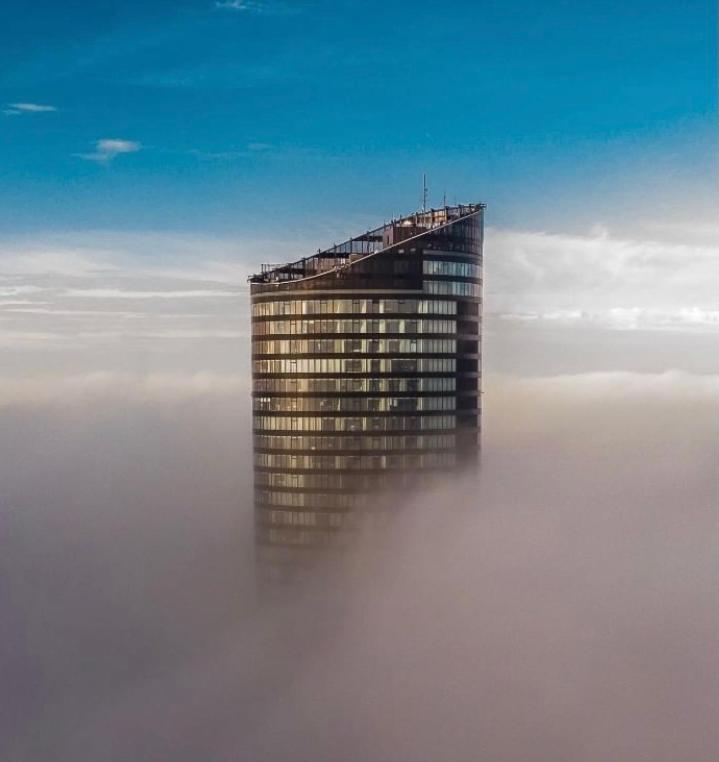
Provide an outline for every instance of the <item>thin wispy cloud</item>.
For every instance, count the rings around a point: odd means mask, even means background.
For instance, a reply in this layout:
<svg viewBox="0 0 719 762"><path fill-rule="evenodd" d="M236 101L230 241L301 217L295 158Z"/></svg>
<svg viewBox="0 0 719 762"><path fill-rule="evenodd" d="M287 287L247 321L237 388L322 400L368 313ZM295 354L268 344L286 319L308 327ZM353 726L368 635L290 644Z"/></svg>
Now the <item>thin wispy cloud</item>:
<svg viewBox="0 0 719 762"><path fill-rule="evenodd" d="M57 107L47 104L40 104L27 102L8 103L3 111L4 115L17 115L56 112L57 111Z"/></svg>
<svg viewBox="0 0 719 762"><path fill-rule="evenodd" d="M116 367L123 357L144 357L151 342L173 368L221 367L238 373L247 370L249 351L238 350L236 343L249 330L247 277L261 261L273 261L280 249L290 261L310 252L317 238L255 239L156 231L96 232L0 237L0 344L8 356L2 371L26 374L30 358L40 368L87 370ZM719 303L712 285L717 282L717 247L614 237L610 234L562 236L550 233L491 228L487 234L485 305L487 334L492 344L492 364L505 372L548 373L612 369L652 372L680 366L697 373L716 373L714 345L719 334ZM111 342L121 341L124 354L107 354ZM72 362L65 354L72 347Z"/></svg>
<svg viewBox="0 0 719 762"><path fill-rule="evenodd" d="M705 309L690 306L673 310L650 309L639 307L620 307L603 310L586 311L582 310L551 310L544 312L528 312L502 313L497 316L502 320L527 323L542 321L548 324L571 326L585 325L616 330L642 330L647 331L668 330L685 332L692 331L709 331L715 334L719 329L719 309Z"/></svg>
<svg viewBox="0 0 719 762"><path fill-rule="evenodd" d="M233 11L251 14L285 14L298 12L298 8L279 2L264 2L261 0L216 0L215 5L216 9Z"/></svg>
<svg viewBox="0 0 719 762"><path fill-rule="evenodd" d="M569 236L542 232L489 228L484 261L487 267L486 314L499 318L504 326L523 324L528 327L606 329L614 331L657 331L687 334L715 334L719 329L719 301L713 286L719 275L719 252L715 246L678 244L670 241L617 238L596 228L593 235ZM271 259L278 247L287 247L287 241L266 241L163 233L111 234L106 231L94 234L0 240L0 298L3 285L14 290L6 298L17 298L17 287L50 288L55 309L68 308L67 299L78 300L73 309L86 309L88 300L110 304L146 302L191 305L195 312L197 303L246 293L246 278L256 262ZM128 151L127 141L106 141L94 161L109 161L111 157ZM219 153L192 152L201 160L230 160L253 155L249 145L235 152ZM299 258L310 248L310 242L294 241L287 259ZM47 294L35 293L32 300L47 300ZM157 252L164 252L166 259L154 261Z"/></svg>
<svg viewBox="0 0 719 762"><path fill-rule="evenodd" d="M241 158L245 158L250 154L246 151L206 151L198 149L191 149L188 153L199 159L221 161L229 161Z"/></svg>
<svg viewBox="0 0 719 762"><path fill-rule="evenodd" d="M253 2L253 0L218 0L214 3L216 8L238 11L251 12L261 12L265 4L258 2Z"/></svg>
<svg viewBox="0 0 719 762"><path fill-rule="evenodd" d="M114 159L117 155L139 152L142 147L141 143L134 141L122 139L101 139L96 142L95 151L88 153L76 154L80 158L100 163L107 163Z"/></svg>
<svg viewBox="0 0 719 762"><path fill-rule="evenodd" d="M274 147L272 144L264 142L250 142L242 149L237 150L215 151L210 151L198 149L192 149L188 152L199 159L226 161L253 157L258 154L265 154L272 151Z"/></svg>

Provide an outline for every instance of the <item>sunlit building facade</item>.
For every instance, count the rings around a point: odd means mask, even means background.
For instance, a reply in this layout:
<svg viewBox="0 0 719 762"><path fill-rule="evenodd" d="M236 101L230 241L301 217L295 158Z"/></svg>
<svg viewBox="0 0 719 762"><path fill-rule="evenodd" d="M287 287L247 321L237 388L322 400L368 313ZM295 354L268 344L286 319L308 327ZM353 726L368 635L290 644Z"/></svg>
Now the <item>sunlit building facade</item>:
<svg viewBox="0 0 719 762"><path fill-rule="evenodd" d="M422 485L425 481L477 463L481 425L481 345L483 204L469 204L417 212L294 263L264 266L261 273L251 278L252 326L253 413L257 549L261 566L277 571L309 550L350 535L370 517L382 497Z"/></svg>

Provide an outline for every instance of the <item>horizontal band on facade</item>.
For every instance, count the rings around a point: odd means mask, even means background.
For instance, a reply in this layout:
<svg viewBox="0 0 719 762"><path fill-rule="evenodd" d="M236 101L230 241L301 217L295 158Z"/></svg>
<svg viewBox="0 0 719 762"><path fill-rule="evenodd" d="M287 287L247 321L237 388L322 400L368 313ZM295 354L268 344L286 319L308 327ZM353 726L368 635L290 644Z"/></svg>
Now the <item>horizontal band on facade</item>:
<svg viewBox="0 0 719 762"><path fill-rule="evenodd" d="M323 374L315 373L293 373L291 378L302 379L315 379L319 380L332 379L342 380L359 379L370 379L435 378L481 378L481 371L441 372L403 371L374 373L370 372L335 372ZM289 374L282 372L269 372L265 373L256 371L252 374L254 379L287 379Z"/></svg>
<svg viewBox="0 0 719 762"><path fill-rule="evenodd" d="M282 399L341 399L354 398L358 399L379 398L421 398L474 396L478 394L478 387L471 389L456 389L444 391L410 391L396 392L392 391L382 392L378 391L358 392L274 392L270 394L262 391L254 391L250 393L252 398L268 397Z"/></svg>
<svg viewBox="0 0 719 762"><path fill-rule="evenodd" d="M365 444L371 439L386 437L394 438L409 437L415 439L452 436L460 432L464 433L481 428L480 418L481 408L457 411L456 418L462 418L460 425L444 430L421 429L388 432L377 430L338 431L334 430L300 431L279 432L275 431L253 430L253 434L257 443L260 438L276 438L289 440L294 439L313 439L313 440L343 436L349 439L357 440L356 444L347 445L347 449L373 449L381 450L390 449L396 445L375 445L365 448ZM423 445L417 444L408 444L407 449L423 449ZM284 443L276 448L269 449L291 449L291 444ZM325 449L313 444L309 449ZM355 416L359 418L370 418L373 416ZM416 414L408 417L416 418ZM473 421L466 420L469 416ZM441 449L445 446L443 441ZM257 445L263 447L267 445ZM329 449L334 449L334 445Z"/></svg>
<svg viewBox="0 0 719 762"><path fill-rule="evenodd" d="M434 248L426 248L424 251L424 258L431 261L437 259L443 261L451 261L462 262L472 264L483 265L483 255L475 252L445 251Z"/></svg>
<svg viewBox="0 0 719 762"><path fill-rule="evenodd" d="M450 464L438 464L434 466L388 466L384 468L354 468L350 469L326 468L298 468L292 469L255 466L255 474L298 474L302 476L312 476L316 475L325 476L350 475L355 474L361 476L391 476L398 474L416 473L418 467L426 472L435 469L441 469L458 465L454 462ZM443 453L447 455L455 455L455 450L441 450L434 454ZM260 483L256 486L268 486Z"/></svg>
<svg viewBox="0 0 719 762"><path fill-rule="evenodd" d="M482 313L462 314L451 312L422 312L366 313L362 312L326 313L290 313L285 312L256 315L251 320L253 330L268 323L280 323L288 325L292 323L320 323L324 321L336 322L346 321L359 322L404 321L449 321L453 324L469 324L481 325L483 320ZM360 333L378 333L383 336L394 333L402 335L409 333L419 333L424 335L428 333L427 329L419 328L414 331L408 331L403 327L395 330L387 329L364 331L351 328L347 332L332 326L321 332L330 333L334 336L341 333L349 333L355 337ZM296 335L312 335L313 331L294 331ZM454 325L447 331L436 331L439 333L455 331ZM294 333L289 330L285 333Z"/></svg>
<svg viewBox="0 0 719 762"><path fill-rule="evenodd" d="M276 408L257 406L253 407L253 414L259 416L281 416L297 418L311 417L326 420L333 418L378 418L390 416L420 416L440 414L458 414L479 410L475 405L458 406L456 397L447 396L423 398L424 406L398 407L383 410L379 403L376 408L362 407L363 408L315 409L313 405L303 408ZM462 400L471 404L473 398L471 396ZM391 397L382 398L381 402L396 399ZM404 397L402 401L413 401L412 397ZM312 403L312 399L304 401ZM338 402L346 401L339 398ZM358 402L365 402L361 398Z"/></svg>
<svg viewBox="0 0 719 762"><path fill-rule="evenodd" d="M398 332L386 333L375 331L363 333L346 331L342 333L337 333L333 331L314 331L310 333L257 333L253 335L251 340L253 345L260 341L295 341L299 339L330 340L344 341L358 339L366 339L370 341L379 341L383 339L390 341L398 341L402 339L407 339L413 341L420 341L424 339L434 339L454 341L462 336L471 341L479 341L477 331L445 331L434 333L430 333L426 331Z"/></svg>
<svg viewBox="0 0 719 762"><path fill-rule="evenodd" d="M381 495L386 488L391 486L394 476L398 480L405 478L417 479L417 471L407 470L399 472L383 472L387 477L387 484L381 484L373 486L357 486L356 488L340 487L315 488L309 487L297 487L293 486L285 487L273 485L259 485L257 489L264 488L279 493L302 495L333 497L337 495L354 495L367 497L373 493ZM422 476L429 479L433 477L446 476L446 469L439 468L421 470Z"/></svg>
<svg viewBox="0 0 719 762"><path fill-rule="evenodd" d="M330 417L334 415L353 415L357 417L369 417L382 414L424 415L440 411L447 412L451 409L443 406L460 401L464 403L475 401L470 409L476 410L479 391L475 391L461 396L454 394L431 394L420 396L406 395L402 396L389 394L385 395L349 395L317 396L300 398L305 408L299 407L295 410L289 408L286 401L295 399L287 396L279 397L272 395L260 395L253 398L254 414L304 415L309 413L318 417ZM434 401L439 407L435 410L428 408L414 410L407 407L391 411L382 411L378 406L398 399L404 406L419 401L426 405ZM330 405L358 405L369 404L367 409L357 407L353 412L350 407L340 410L336 408L314 409L314 405L327 399ZM284 406L282 410L272 410L273 400L277 400ZM378 410L372 410L371 406L376 401ZM459 412L463 408L456 408Z"/></svg>
<svg viewBox="0 0 719 762"><path fill-rule="evenodd" d="M446 275L442 274L428 274L426 273L421 276L425 284L432 282L468 283L481 286L483 283L483 279L479 277ZM452 294L447 294L447 296L455 296ZM430 294L433 292L425 292L426 293Z"/></svg>
<svg viewBox="0 0 719 762"><path fill-rule="evenodd" d="M356 334L345 338L330 336L324 337L312 335L291 336L287 338L263 335L255 336L250 344L253 354L307 355L312 354L330 355L337 357L350 357L358 355L391 355L396 358L405 358L410 359L422 354L452 354L476 351L480 343L479 335L474 335L467 339L459 339L455 336L442 337L433 335L416 335L389 337L379 334Z"/></svg>
<svg viewBox="0 0 719 762"><path fill-rule="evenodd" d="M313 299L320 297L345 298L349 296L363 296L371 299L392 298L400 296L407 298L419 298L439 301L445 299L450 299L454 301L482 302L482 296L473 296L442 294L433 294L425 292L422 287L410 289L365 288L343 289L324 289L320 290L296 288L290 291L276 292L264 292L252 293L251 302L288 301L301 301Z"/></svg>
<svg viewBox="0 0 719 762"><path fill-rule="evenodd" d="M328 377L305 379L294 376L278 378L254 378L252 396L294 397L301 398L307 395L315 396L352 395L364 396L398 394L411 396L436 393L477 392L480 380L463 377L459 379L455 377L423 378L363 378L339 379Z"/></svg>
<svg viewBox="0 0 719 762"><path fill-rule="evenodd" d="M298 436L325 435L349 436L356 435L373 435L390 437L420 433L454 434L459 437L465 437L470 436L471 432L479 429L479 424L476 420L463 423L459 422L449 423L427 417L424 421L425 425L421 427L406 426L399 418L382 419L383 428L342 426L337 424L347 423L349 419L335 418L330 419L335 426L331 429L318 426L314 428L272 428L264 425L258 426L252 430L253 436L276 435L283 437ZM381 447L377 449L380 453L384 451ZM289 446L286 452L292 452Z"/></svg>
<svg viewBox="0 0 719 762"><path fill-rule="evenodd" d="M390 360L457 359L466 358L477 359L479 352L468 349L463 351L459 348L451 348L446 351L440 351L435 348L433 351L412 351L412 349L403 349L401 356L389 349L382 351L355 351L351 350L339 351L335 350L323 351L315 349L311 351L293 350L265 352L253 352L250 357L254 360L301 360L305 359L322 360Z"/></svg>
<svg viewBox="0 0 719 762"><path fill-rule="evenodd" d="M480 372L480 358L451 355L433 355L426 357L409 356L398 357L389 354L384 357L339 357L333 356L252 358L252 374L264 374L277 373L292 377L298 374L306 373L315 376L335 376L343 373L350 374L391 375L404 373L414 375L425 373L451 373Z"/></svg>
<svg viewBox="0 0 719 762"><path fill-rule="evenodd" d="M456 451L456 442L442 447L414 448L402 447L394 450L385 448L376 450L368 448L359 449L343 448L313 449L309 448L297 449L288 447L284 448L273 448L257 446L253 449L255 454L308 456L321 454L345 456L388 455L398 452L411 455L446 453Z"/></svg>
<svg viewBox="0 0 719 762"><path fill-rule="evenodd" d="M311 354L290 354L252 355L252 360L257 362L283 360L381 360L393 356L389 352L382 354L361 353L341 355L332 355L315 352ZM478 361L480 357L480 352L448 352L444 354L437 352L419 352L411 359L424 360L461 360ZM335 375L336 371L328 371L328 375Z"/></svg>
<svg viewBox="0 0 719 762"><path fill-rule="evenodd" d="M386 434L373 432L344 434L339 432L301 434L295 431L291 436L264 433L255 435L252 442L256 451L265 451L281 454L291 454L332 455L344 450L349 454L391 454L399 452L419 452L435 450L442 451L456 448L461 438L474 436L475 429L464 427L460 436L455 432L444 432L430 431L393 434ZM479 422L476 427L477 432L480 428Z"/></svg>
<svg viewBox="0 0 719 762"><path fill-rule="evenodd" d="M436 432L434 433L453 434L464 433L470 431L480 431L480 425L475 424L457 424L451 427L415 429L411 428L382 429L376 430L370 429L325 431L321 429L280 429L252 428L252 434L256 436L261 435L275 435L289 437L294 435L303 436L318 434L325 436L347 436L352 434L367 435L374 433L378 435L395 436L407 434Z"/></svg>
<svg viewBox="0 0 719 762"><path fill-rule="evenodd" d="M369 319L412 317L420 317L428 315L453 317L459 314L458 308L462 307L463 314L479 316L478 305L459 300L450 296L429 295L419 298L410 297L400 298L382 296L350 295L344 298L336 297L313 299L278 299L252 302L252 319L289 317L299 319L324 318L339 319L347 318L358 319L366 315Z"/></svg>
<svg viewBox="0 0 719 762"><path fill-rule="evenodd" d="M379 287L375 289L370 288L322 289L308 289L295 286L292 290L280 291L265 291L251 292L251 298L253 302L266 301L276 301L304 299L309 299L319 297L335 297L339 298L348 296L361 294L373 298L380 298L386 294L392 296L402 295L412 298L425 296L421 286L416 288L397 288L391 289Z"/></svg>
<svg viewBox="0 0 719 762"><path fill-rule="evenodd" d="M255 525L258 530L269 532L275 530L290 532L294 534L301 532L314 533L313 539L320 537L325 541L337 537L336 530L341 527L345 538L362 530L362 524L357 522L358 516L344 509L334 510L328 509L320 511L304 511L300 508L292 508L281 506L268 506L268 510L258 512L255 521ZM281 519L288 517L300 519L295 522L290 521L283 523ZM278 545L275 537L273 541L274 546Z"/></svg>

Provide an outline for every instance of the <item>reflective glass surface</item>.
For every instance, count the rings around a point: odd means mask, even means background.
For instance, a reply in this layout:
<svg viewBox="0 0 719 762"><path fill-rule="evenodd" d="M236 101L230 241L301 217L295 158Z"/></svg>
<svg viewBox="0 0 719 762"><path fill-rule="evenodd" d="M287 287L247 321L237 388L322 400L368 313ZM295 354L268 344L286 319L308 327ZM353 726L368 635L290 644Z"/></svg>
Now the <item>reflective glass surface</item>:
<svg viewBox="0 0 719 762"><path fill-rule="evenodd" d="M296 263L269 269L251 279L252 316L253 426L258 551L277 562L279 550L321 545L360 525L372 513L378 495L414 488L437 475L476 464L480 427L482 244L482 206L478 205L420 212Z"/></svg>

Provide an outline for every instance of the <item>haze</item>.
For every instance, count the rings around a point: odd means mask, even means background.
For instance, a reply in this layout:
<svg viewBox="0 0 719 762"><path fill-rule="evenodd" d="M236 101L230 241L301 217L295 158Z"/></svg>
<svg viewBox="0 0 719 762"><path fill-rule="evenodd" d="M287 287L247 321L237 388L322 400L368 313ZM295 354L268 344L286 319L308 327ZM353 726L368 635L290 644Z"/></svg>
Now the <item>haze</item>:
<svg viewBox="0 0 719 762"><path fill-rule="evenodd" d="M580 3L554 2L331 3L326 0L138 0L61 3L5 3L0 44L0 748L2 762L700 762L719 759L718 557L719 459L719 245L716 131L716 5L705 0ZM247 275L264 263L297 259L418 207L424 172L429 176L429 203L487 202L483 344L483 456L479 472L406 498L382 536L362 536L347 556L321 564L303 586L271 599L258 599L254 586Z"/></svg>

